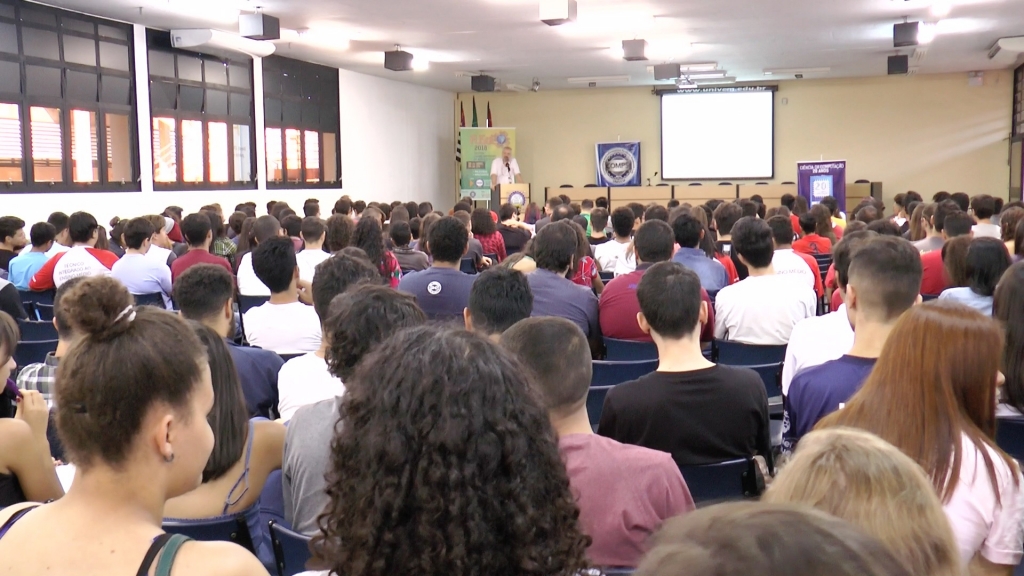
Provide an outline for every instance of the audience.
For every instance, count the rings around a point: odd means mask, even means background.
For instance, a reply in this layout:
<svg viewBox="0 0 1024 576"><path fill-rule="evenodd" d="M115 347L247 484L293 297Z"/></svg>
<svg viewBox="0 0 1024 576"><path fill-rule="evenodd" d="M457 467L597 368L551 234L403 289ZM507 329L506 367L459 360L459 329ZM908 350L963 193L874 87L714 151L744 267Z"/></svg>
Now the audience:
<svg viewBox="0 0 1024 576"><path fill-rule="evenodd" d="M634 270L636 265L632 253L631 239L636 220L633 212L629 208L621 207L614 210L611 215L611 225L614 238L599 245L594 248L594 257L601 271L612 273L617 276L628 273Z"/></svg>
<svg viewBox="0 0 1024 576"><path fill-rule="evenodd" d="M579 241L575 229L569 224L557 222L539 232L533 241L533 257L538 268L527 276L534 299L532 317L552 316L565 318L575 323L590 340L592 349L597 352L602 346L597 297L591 289L573 283L565 277L574 267Z"/></svg>
<svg viewBox="0 0 1024 576"><path fill-rule="evenodd" d="M507 256L503 235L498 232L496 223L492 216L491 211L485 208L476 208L471 214L471 231L475 239L481 243L482 249L484 254L493 254L497 256L496 264L502 262Z"/></svg>
<svg viewBox="0 0 1024 576"><path fill-rule="evenodd" d="M341 213L336 213L327 219L326 224L327 228L325 244L326 250L331 253L335 253L343 249L349 245L354 227L354 222L347 214Z"/></svg>
<svg viewBox="0 0 1024 576"><path fill-rule="evenodd" d="M548 414L558 437L559 447L580 512L581 530L593 539L587 555L596 566L636 566L644 552L649 538L666 519L694 510L694 503L677 466L669 454L637 446L631 446L593 434L586 404L592 373L589 347L585 336L572 322L558 318L532 318L516 324L501 336L501 344L519 358L530 373L537 395ZM555 349L560 351L559 355L550 354Z"/></svg>
<svg viewBox="0 0 1024 576"><path fill-rule="evenodd" d="M385 248L383 237L383 230L380 221L372 217L362 217L356 225L351 238L351 246L362 249L368 256L371 262L376 266L381 277L388 282L392 288L397 288L402 277L402 271L393 253Z"/></svg>
<svg viewBox="0 0 1024 576"><path fill-rule="evenodd" d="M172 270L162 261L145 257L152 247L153 226L146 217L130 219L124 227L125 255L115 262L111 270L111 276L119 281L134 295L161 294L166 309L172 309Z"/></svg>
<svg viewBox="0 0 1024 576"><path fill-rule="evenodd" d="M464 311L464 323L467 330L497 341L504 332L519 321L530 317L533 306L533 297L526 276L515 270L503 267L497 267L481 273L472 286L467 306Z"/></svg>
<svg viewBox="0 0 1024 576"><path fill-rule="evenodd" d="M994 297L992 313L993 317L1001 323L1005 333L1005 345L1001 363L1001 370L1005 378L1005 382L999 394L998 416L1019 416L1024 414L1024 323L1019 320L1024 317L1024 264L1016 263L1006 270L998 284Z"/></svg>
<svg viewBox="0 0 1024 576"><path fill-rule="evenodd" d="M864 244L854 255L849 266L848 279L844 301L850 324L854 331L853 345L843 356L803 370L795 375L788 389L783 434L783 450L790 453L802 437L811 431L817 422L829 414L843 407L858 390L871 372L881 352L887 345L887 339L902 314L920 301L919 291L921 272L920 258L915 248L903 238L877 237Z"/></svg>
<svg viewBox="0 0 1024 576"><path fill-rule="evenodd" d="M701 299L699 278L693 272L674 262L661 262L648 269L639 283L637 294L641 310L637 318L642 330L650 334L658 349L659 363L657 371L634 381L618 385L608 392L601 414L598 433L611 439L670 453L679 466L699 465L758 455L764 457L770 470L772 460L767 399L764 385L757 373L749 369L716 365L703 357L699 339L700 326L707 321L709 308Z"/></svg>
<svg viewBox="0 0 1024 576"><path fill-rule="evenodd" d="M469 230L456 217L445 217L440 219L430 227L428 243L433 262L430 268L420 272L414 272L404 276L398 286L398 290L415 296L418 304L428 317L434 319L450 319L462 316L469 300L470 291L477 276L460 272L461 259L466 255L469 238Z"/></svg>
<svg viewBox="0 0 1024 576"><path fill-rule="evenodd" d="M499 209L499 216L500 224L497 229L503 240L507 254L514 254L522 251L523 247L530 238L532 234L529 226L520 222L517 208L511 204L505 203Z"/></svg>
<svg viewBox="0 0 1024 576"><path fill-rule="evenodd" d="M56 234L54 226L46 222L38 222L32 226L30 232L31 248L23 251L8 262L8 280L15 285L16 289L22 291L28 291L30 280L46 262L48 258L47 254L54 244Z"/></svg>
<svg viewBox="0 0 1024 576"><path fill-rule="evenodd" d="M589 215L590 217L590 228L588 231L588 243L593 247L606 243L612 240L606 233L606 229L608 228L610 215L607 209L603 208L594 208Z"/></svg>
<svg viewBox="0 0 1024 576"><path fill-rule="evenodd" d="M955 202L946 200L937 202L925 209L922 222L927 234L926 238L914 243L915 247L923 254L939 250L947 238L944 233L946 217L961 211Z"/></svg>
<svg viewBox="0 0 1024 576"><path fill-rule="evenodd" d="M172 280L176 281L179 276L190 267L199 264L210 264L220 266L230 273L232 272L231 265L226 258L213 255L210 250L214 239L209 213L200 212L186 216L180 223L182 233L188 245L188 252L178 257L171 265Z"/></svg>
<svg viewBox="0 0 1024 576"><path fill-rule="evenodd" d="M924 468L940 498L955 535L963 565L982 570L996 570L1007 573L1020 562L1024 540L1024 497L1019 466L994 444L996 395L1003 344L998 323L958 303L930 302L913 308L903 315L893 329L871 375L845 408L824 419L819 427L850 426L867 430L896 446Z"/></svg>
<svg viewBox="0 0 1024 576"><path fill-rule="evenodd" d="M771 228L762 220L748 216L736 222L731 230L732 252L749 271L749 277L721 290L715 299L715 338L757 345L787 345L794 326L803 319L813 317L816 311L816 299L813 289L788 276L776 275L772 262L774 251Z"/></svg>
<svg viewBox="0 0 1024 576"><path fill-rule="evenodd" d="M117 261L117 257L113 253L95 248L99 226L95 218L90 214L83 212L76 212L68 218L68 234L72 247L51 257L29 281L29 288L34 291L50 290L58 287L69 279L81 276L110 275L110 270Z"/></svg>
<svg viewBox="0 0 1024 576"><path fill-rule="evenodd" d="M420 251L411 248L410 244L412 240L412 232L409 224L405 222L392 222L390 226L390 237L395 247L393 253L398 262L403 273L416 272L427 269L430 265L427 255Z"/></svg>
<svg viewBox="0 0 1024 576"><path fill-rule="evenodd" d="M308 216L301 221L300 233L305 247L296 254L300 280L309 283L313 282L316 267L331 255L324 250L327 234L327 227L322 219L316 216ZM318 211L319 205L316 205Z"/></svg>
<svg viewBox="0 0 1024 576"><path fill-rule="evenodd" d="M938 249L926 253L922 253L921 258L923 273L920 291L923 295L937 296L944 290L949 287L952 279L948 277L944 260L943 252L951 240L959 237L970 238L974 221L970 216L962 212L957 212L946 215L942 220L942 231L943 245ZM961 269L965 269L965 263L966 251L963 251L961 261L964 265ZM962 240L969 245L969 240ZM936 218L941 214L937 211Z"/></svg>
<svg viewBox="0 0 1024 576"><path fill-rule="evenodd" d="M715 244L716 258L725 266L730 278L730 284L746 278L748 274L747 268L739 259L733 250L732 235L733 227L743 216L742 210L736 203L722 203L713 209L712 218L717 236Z"/></svg>
<svg viewBox="0 0 1024 576"><path fill-rule="evenodd" d="M832 244L830 240L818 234L818 226L819 217L812 211L799 217L800 227L799 233L800 238L792 243L792 249L798 252L814 256L817 255L823 255L831 253Z"/></svg>
<svg viewBox="0 0 1024 576"><path fill-rule="evenodd" d="M313 302L309 285L299 280L297 263L294 247L288 238L272 237L260 243L251 254L251 261L255 274L261 283L269 288L271 295L268 301L257 307L250 308L242 316L246 339L250 344L281 354L302 354L317 351L321 346L321 332L320 321L313 307L305 302Z"/></svg>
<svg viewBox="0 0 1024 576"><path fill-rule="evenodd" d="M672 229L675 243L679 244L679 249L672 257L672 261L679 263L695 272L701 280L702 288L707 291L716 293L730 283L725 267L717 260L709 256L700 247L705 237L705 226L691 214L683 212L672 221Z"/></svg>
<svg viewBox="0 0 1024 576"><path fill-rule="evenodd" d="M999 214L1001 233L1001 240L1003 240L1010 255L1016 261L1018 256L1015 241L1018 224L1024 219L1024 208L1014 206L1006 209Z"/></svg>
<svg viewBox="0 0 1024 576"><path fill-rule="evenodd" d="M9 263L28 243L25 233L24 228L26 224L24 220L14 216L5 216L0 218L0 269L5 270L9 270Z"/></svg>
<svg viewBox="0 0 1024 576"><path fill-rule="evenodd" d="M944 290L939 296L940 300L952 300L974 308L986 316L992 316L993 298L997 285L1004 273L1012 263L1009 255L1002 241L993 237L981 237L970 242L966 257L965 270L967 285L963 287L954 287Z"/></svg>
<svg viewBox="0 0 1024 576"><path fill-rule="evenodd" d="M789 275L815 290L816 295L821 297L824 293L820 269L815 259L811 256L802 252L795 251L792 246L794 234L790 218L783 216L775 216L768 219L767 223L771 229L774 248L772 265L777 275Z"/></svg>
<svg viewBox="0 0 1024 576"><path fill-rule="evenodd" d="M154 228L154 233L151 239L151 248L145 255L156 262L165 264L169 269L178 256L179 247L170 235L178 227L178 223L171 217L160 215L143 216L148 219ZM182 244L181 247L187 249L186 245Z"/></svg>
<svg viewBox="0 0 1024 576"><path fill-rule="evenodd" d="M271 291L262 281L255 272L252 252L247 249L238 264L237 273L238 291L241 296L271 296ZM283 235L283 231L278 220L272 216L266 215L258 218L253 221L251 232L254 248L271 239ZM238 251L243 252L241 244Z"/></svg>
<svg viewBox="0 0 1024 576"><path fill-rule="evenodd" d="M224 221L222 214L214 211L207 211L212 227L213 241L210 248L211 254L221 257L227 260L230 266L234 262L234 258L237 251L237 245L228 238Z"/></svg>

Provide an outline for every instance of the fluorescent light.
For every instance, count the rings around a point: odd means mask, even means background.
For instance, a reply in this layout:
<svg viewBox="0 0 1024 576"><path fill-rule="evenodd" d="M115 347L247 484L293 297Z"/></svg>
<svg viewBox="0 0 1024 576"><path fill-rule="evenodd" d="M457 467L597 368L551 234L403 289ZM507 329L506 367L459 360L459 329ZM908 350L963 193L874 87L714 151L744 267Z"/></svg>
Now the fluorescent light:
<svg viewBox="0 0 1024 576"><path fill-rule="evenodd" d="M693 72L702 71L712 71L717 69L717 63L710 63L680 64L680 66L682 71L695 71Z"/></svg>
<svg viewBox="0 0 1024 576"><path fill-rule="evenodd" d="M815 68L786 68L764 69L762 73L766 76L778 75L813 74L822 74L830 72L830 67L819 67Z"/></svg>
<svg viewBox="0 0 1024 576"><path fill-rule="evenodd" d="M931 43L935 38L938 32L938 25L936 24L921 23L918 27L918 31L917 40L919 45L925 45Z"/></svg>
<svg viewBox="0 0 1024 576"><path fill-rule="evenodd" d="M628 83L630 80L630 76L626 75L620 75L616 76L604 76L582 77L571 77L567 79L568 83L574 84L605 83L603 84L614 83Z"/></svg>
<svg viewBox="0 0 1024 576"><path fill-rule="evenodd" d="M724 78L702 79L694 79L695 83L700 86L709 85L732 84L736 82L736 77L722 77Z"/></svg>
<svg viewBox="0 0 1024 576"><path fill-rule="evenodd" d="M951 13L952 7L952 2L949 0L935 0L931 7L931 15L937 18L942 18L947 16Z"/></svg>
<svg viewBox="0 0 1024 576"><path fill-rule="evenodd" d="M681 73L685 77L691 79L714 78L722 78L726 77L727 71L694 72L689 72L685 71Z"/></svg>
<svg viewBox="0 0 1024 576"><path fill-rule="evenodd" d="M430 61L423 58L418 57L414 57L412 63L412 69L415 71L425 71L429 70Z"/></svg>
<svg viewBox="0 0 1024 576"><path fill-rule="evenodd" d="M172 47L181 48L208 47L234 51L257 57L265 57L274 53L276 46L268 41L259 41L246 38L230 33L209 29L183 29L170 31Z"/></svg>

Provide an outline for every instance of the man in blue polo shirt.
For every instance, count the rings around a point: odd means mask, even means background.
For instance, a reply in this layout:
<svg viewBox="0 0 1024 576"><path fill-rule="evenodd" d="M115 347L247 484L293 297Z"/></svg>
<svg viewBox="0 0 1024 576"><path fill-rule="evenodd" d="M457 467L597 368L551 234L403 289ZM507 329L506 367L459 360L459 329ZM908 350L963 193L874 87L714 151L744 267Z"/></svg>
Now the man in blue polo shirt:
<svg viewBox="0 0 1024 576"><path fill-rule="evenodd" d="M429 231L428 243L433 261L431 267L425 270L408 274L401 279L397 290L414 295L420 307L429 318L442 320L461 319L469 301L470 291L477 276L466 274L460 271L460 263L463 256L467 253L469 241L469 232L465 224L457 218L451 216L439 219Z"/></svg>
<svg viewBox="0 0 1024 576"><path fill-rule="evenodd" d="M708 256L699 246L705 234L705 229L703 224L689 213L682 213L671 223L675 239L680 248L673 257L673 261L681 264L695 272L700 280L703 289L709 292L716 293L730 283L725 267L717 260Z"/></svg>
<svg viewBox="0 0 1024 576"><path fill-rule="evenodd" d="M593 351L601 348L601 332L598 320L599 306L598 299L590 288L578 285L565 277L572 268L577 248L577 236L573 227L566 222L558 221L542 229L534 239L534 257L537 269L527 277L534 299L532 317L552 316L565 318L575 323L589 339Z"/></svg>

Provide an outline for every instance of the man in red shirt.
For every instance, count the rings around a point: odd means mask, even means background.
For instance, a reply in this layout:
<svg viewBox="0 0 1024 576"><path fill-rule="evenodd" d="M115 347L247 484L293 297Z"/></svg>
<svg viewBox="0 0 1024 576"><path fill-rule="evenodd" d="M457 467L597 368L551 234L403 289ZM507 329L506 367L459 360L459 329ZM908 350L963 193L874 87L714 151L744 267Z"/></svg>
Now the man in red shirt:
<svg viewBox="0 0 1024 576"><path fill-rule="evenodd" d="M637 262L636 271L617 277L607 284L601 294L599 305L599 319L602 335L610 338L636 341L653 342L649 333L645 333L640 329L637 319L640 308L636 290L645 271L656 263L667 261L673 257L674 235L672 228L664 222L657 219L643 223L633 238ZM702 326L700 338L702 342L712 341L714 334L714 307L706 291L701 288L701 300L708 303L708 322Z"/></svg>
<svg viewBox="0 0 1024 576"><path fill-rule="evenodd" d="M213 240L212 229L212 224L207 213L201 212L187 215L181 222L182 232L189 245L188 252L174 260L171 265L172 283L186 270L193 265L204 263L217 265L232 273L232 267L225 258L213 255L209 251Z"/></svg>
<svg viewBox="0 0 1024 576"><path fill-rule="evenodd" d="M946 275L942 255L943 249L937 249L921 255L923 273L920 294L928 296L937 296L944 290L949 287L950 282ZM947 215L942 222L942 237L945 241L958 236L973 236L972 229L975 223L971 216L962 211Z"/></svg>
<svg viewBox="0 0 1024 576"><path fill-rule="evenodd" d="M794 242L792 246L793 250L800 253L812 255L822 255L831 253L831 241L827 238L821 236L816 233L817 221L816 217L812 213L807 213L799 217L801 230L800 239Z"/></svg>

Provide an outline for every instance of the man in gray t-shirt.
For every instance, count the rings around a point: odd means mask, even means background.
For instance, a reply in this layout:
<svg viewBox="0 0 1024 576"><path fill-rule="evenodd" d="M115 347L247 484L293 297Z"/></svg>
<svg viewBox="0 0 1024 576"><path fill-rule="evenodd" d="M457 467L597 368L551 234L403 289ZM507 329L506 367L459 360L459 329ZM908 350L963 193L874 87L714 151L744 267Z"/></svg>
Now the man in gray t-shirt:
<svg viewBox="0 0 1024 576"><path fill-rule="evenodd" d="M289 422L285 440L282 470L285 516L294 531L312 537L318 530L316 519L328 504L325 475L330 468L332 441L338 416L340 397L325 400L300 408Z"/></svg>

